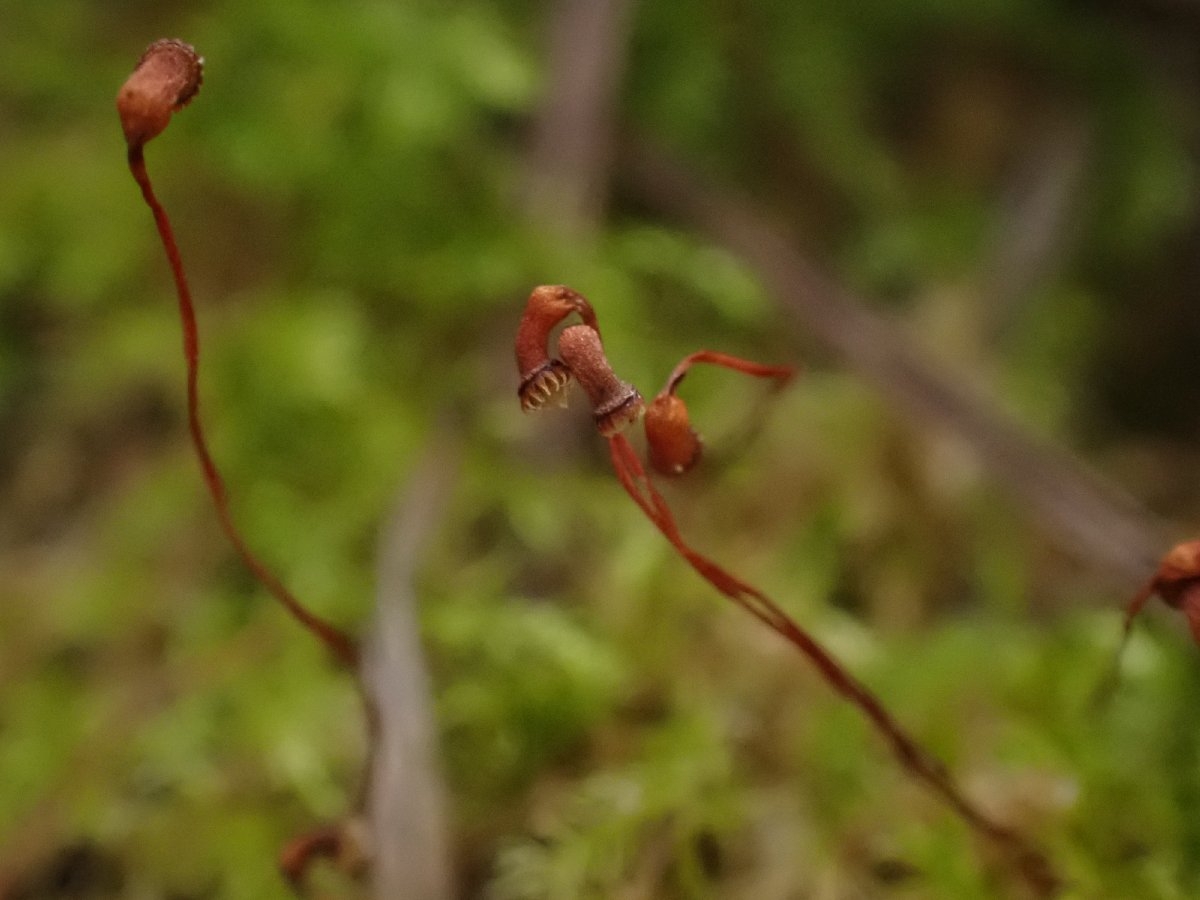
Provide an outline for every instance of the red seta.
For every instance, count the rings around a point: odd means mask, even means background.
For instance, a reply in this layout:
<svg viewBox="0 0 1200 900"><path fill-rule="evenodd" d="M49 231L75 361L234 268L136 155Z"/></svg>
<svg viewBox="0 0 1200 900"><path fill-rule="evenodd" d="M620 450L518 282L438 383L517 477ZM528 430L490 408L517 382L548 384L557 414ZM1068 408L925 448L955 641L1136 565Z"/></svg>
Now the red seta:
<svg viewBox="0 0 1200 900"><path fill-rule="evenodd" d="M574 291L576 310L587 309L585 324L565 328L559 342L560 360L552 359L547 348L535 355L529 350L529 320L538 322L537 334L548 344L552 330L574 311L560 304L548 315L546 298L570 290L560 286L534 289L519 331L527 346L518 352L518 364L535 357L539 367L560 362L585 389L591 401L598 429L609 442L611 465L623 489L684 561L722 595L794 646L814 667L831 688L860 711L883 738L903 770L938 796L976 832L1005 850L1028 885L1040 896L1050 896L1058 890L1058 879L1045 855L1015 830L992 819L966 796L940 761L916 741L866 687L769 596L691 547L684 538L673 514L624 432L643 410L640 393L616 376L604 355L598 330L585 341L583 332L594 330L595 317L590 304ZM687 409L674 393L691 366L697 363L714 364L756 377L774 380L777 388L785 385L796 375L793 367L764 365L715 351L703 350L689 355L674 369L663 390L643 411L649 458L654 469L667 476L682 475L699 460L701 440L688 421ZM614 421L613 405L623 398L624 416ZM521 371L524 386L529 373Z"/></svg>
<svg viewBox="0 0 1200 900"><path fill-rule="evenodd" d="M195 309L181 256L167 213L155 194L144 160L144 145L166 127L172 114L186 105L200 88L203 61L191 46L176 40L162 40L151 44L118 94L117 105L128 147L127 156L129 168L153 217L173 275L177 295L187 376L186 400L189 434L221 528L249 571L295 620L317 637L342 665L353 669L358 666L359 654L355 640L306 608L249 548L235 524L230 511L226 486L209 450L200 415L199 384L199 338Z"/></svg>

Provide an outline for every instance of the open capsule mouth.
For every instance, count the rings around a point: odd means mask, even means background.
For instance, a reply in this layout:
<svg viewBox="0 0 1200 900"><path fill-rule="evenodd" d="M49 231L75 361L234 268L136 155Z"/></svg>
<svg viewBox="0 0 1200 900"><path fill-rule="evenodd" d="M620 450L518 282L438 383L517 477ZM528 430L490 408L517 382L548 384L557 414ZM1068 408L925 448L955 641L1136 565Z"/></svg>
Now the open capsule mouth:
<svg viewBox="0 0 1200 900"><path fill-rule="evenodd" d="M571 371L562 361L552 359L547 361L527 375L520 383L518 393L522 410L528 412L542 408L549 402L559 396L571 380Z"/></svg>
<svg viewBox="0 0 1200 900"><path fill-rule="evenodd" d="M598 430L603 437L609 438L623 431L638 420L645 410L645 403L641 394L630 385L628 393L605 405L594 410L594 420Z"/></svg>
<svg viewBox="0 0 1200 900"><path fill-rule="evenodd" d="M154 54L166 54L171 56L184 74L183 82L173 103L173 109L177 112L183 109L197 94L203 82L204 59L192 45L177 39L161 39L153 43L148 47L139 61L139 66Z"/></svg>

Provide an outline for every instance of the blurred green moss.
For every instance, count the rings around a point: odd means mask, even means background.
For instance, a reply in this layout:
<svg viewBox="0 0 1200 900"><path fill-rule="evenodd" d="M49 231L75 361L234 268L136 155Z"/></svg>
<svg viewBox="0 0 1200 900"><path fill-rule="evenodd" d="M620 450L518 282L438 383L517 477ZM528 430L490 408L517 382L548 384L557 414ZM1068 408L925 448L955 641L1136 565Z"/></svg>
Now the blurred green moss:
<svg viewBox="0 0 1200 900"><path fill-rule="evenodd" d="M459 856L472 896L530 897L1006 896L1012 888L955 819L901 776L873 734L787 648L730 609L677 560L619 490L582 406L521 418L509 343L530 287L569 282L597 305L613 363L651 393L681 355L703 346L807 368L789 392L763 401L760 384L698 371L683 390L708 443L706 467L667 492L694 544L767 589L848 662L995 812L1039 838L1081 897L1186 897L1200 891L1195 651L1162 616L1137 629L1121 690L1105 710L1088 706L1118 635L1117 603L1040 535L959 448L898 416L800 336L789 333L749 272L722 250L657 220L621 193L596 240L576 243L525 222L518 206L529 124L545 83L546 6L520 2L204 2L177 14L145 2L112 5L8 2L0 38L0 873L31 878L72 846L114 859L122 897L285 897L274 859L284 842L351 803L365 747L354 691L242 570L221 538L185 440L180 337L167 269L125 163L112 97L145 44L168 32L197 44L209 64L201 95L148 150L150 170L173 217L200 309L203 410L238 519L252 545L314 609L353 630L370 614L376 528L441 413L451 411L466 450L459 489L420 574L423 634L433 676ZM1199 492L1177 476L1192 462L1191 381L1154 382L1154 358L1184 359L1192 336L1168 297L1195 287L1166 251L1196 228L1194 83L1155 62L1155 40L1111 10L1024 2L768 3L640 5L621 99L625 120L742 187L795 227L824 265L907 321L927 351L970 373L1036 432L1079 447L1168 515L1189 516ZM1013 163L1040 122L1082 119L1090 136L1083 195L1059 266L996 331L980 273ZM1167 412L1130 415L1101 373L1117 372Z"/></svg>

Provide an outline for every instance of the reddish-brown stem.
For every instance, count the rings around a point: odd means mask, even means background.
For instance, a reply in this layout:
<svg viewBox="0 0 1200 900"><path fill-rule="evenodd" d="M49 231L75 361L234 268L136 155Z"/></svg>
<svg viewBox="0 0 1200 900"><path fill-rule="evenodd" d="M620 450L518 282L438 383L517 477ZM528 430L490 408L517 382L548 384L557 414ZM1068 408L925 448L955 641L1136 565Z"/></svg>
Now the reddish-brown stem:
<svg viewBox="0 0 1200 900"><path fill-rule="evenodd" d="M701 350L688 355L674 369L668 379L662 393L672 395L691 367L698 363L717 365L759 378L773 378L777 380L776 388L782 388L794 377L796 370L791 366L776 366L757 363L717 351Z"/></svg>
<svg viewBox="0 0 1200 900"><path fill-rule="evenodd" d="M1118 651L1118 656L1123 649L1130 636L1134 620L1140 613L1142 609L1154 594L1157 584L1153 577L1142 587L1129 603L1125 611L1122 634Z"/></svg>
<svg viewBox="0 0 1200 900"><path fill-rule="evenodd" d="M692 568L718 591L790 642L813 664L828 685L859 709L886 741L902 768L937 794L973 829L1015 854L1024 876L1042 895L1054 893L1058 881L1045 857L1013 830L992 820L966 797L941 762L909 735L874 695L842 666L829 652L762 591L736 577L685 543L668 505L647 474L631 444L622 433L609 437L611 460L619 482L645 515Z"/></svg>
<svg viewBox="0 0 1200 900"><path fill-rule="evenodd" d="M211 456L200 419L198 385L199 365L198 329L194 306L182 261L167 214L155 195L145 164L142 144L131 144L128 151L129 167L153 216L173 274L178 298L187 375L187 415L191 440L222 529L247 568L288 613L322 642L341 664L356 669L359 655L356 643L345 633L308 610L250 550L235 525L230 512L225 484Z"/></svg>
<svg viewBox="0 0 1200 900"><path fill-rule="evenodd" d="M281 850L279 858L279 868L293 890L300 893L310 867L317 859L334 859L340 851L342 840L340 829L335 825L322 827L292 840Z"/></svg>
<svg viewBox="0 0 1200 900"><path fill-rule="evenodd" d="M1151 598L1158 595L1166 605L1184 612L1196 643L1200 645L1200 541L1193 540L1174 545L1160 561L1156 570L1128 603L1125 612L1121 638L1115 653L1113 666L1114 680L1119 668L1120 658L1129 639L1134 621Z"/></svg>
<svg viewBox="0 0 1200 900"><path fill-rule="evenodd" d="M1092 696L1092 706L1101 707L1109 701L1120 683L1121 675L1121 663L1126 647L1131 636L1134 621L1142 609L1153 596L1156 588L1156 579L1150 578L1130 601L1125 612L1121 634L1106 673L1099 682Z"/></svg>
<svg viewBox="0 0 1200 900"><path fill-rule="evenodd" d="M282 850L279 857L279 869L297 896L306 896L305 883L311 868L318 860L324 860L350 877L356 878L362 875L369 862L364 843L363 823L356 819L350 819L343 822L322 826L311 832L291 840Z"/></svg>

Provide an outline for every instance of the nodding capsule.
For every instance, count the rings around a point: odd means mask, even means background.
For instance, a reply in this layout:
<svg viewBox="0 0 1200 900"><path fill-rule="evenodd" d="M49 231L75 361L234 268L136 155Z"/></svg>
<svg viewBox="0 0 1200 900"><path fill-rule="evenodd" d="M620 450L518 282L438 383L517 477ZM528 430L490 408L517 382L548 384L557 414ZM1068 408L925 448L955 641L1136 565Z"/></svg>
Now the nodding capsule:
<svg viewBox="0 0 1200 900"><path fill-rule="evenodd" d="M116 102L126 140L130 147L141 146L162 132L167 126L173 113L182 109L197 93L203 81L203 59L190 44L174 39L163 39L154 42L146 49L132 73L119 90Z"/></svg>
<svg viewBox="0 0 1200 900"><path fill-rule="evenodd" d="M1174 546L1163 558L1153 578L1156 592L1168 605L1177 608L1182 607L1184 596L1195 596L1200 582L1200 541L1189 541Z"/></svg>
<svg viewBox="0 0 1200 900"><path fill-rule="evenodd" d="M1176 579L1190 577L1200 578L1200 541L1190 541L1178 544L1169 551L1162 560L1160 564L1159 574L1163 577Z"/></svg>
<svg viewBox="0 0 1200 900"><path fill-rule="evenodd" d="M588 325L576 325L565 328L559 337L559 351L562 359L588 396L592 406L594 420L600 433L607 438L624 430L641 416L645 406L642 396L633 386L617 377L605 357L599 334Z"/></svg>
<svg viewBox="0 0 1200 900"><path fill-rule="evenodd" d="M660 394L648 406L645 413L644 422L650 465L661 474L674 477L684 474L696 465L702 456L703 444L699 434L691 427L686 405L683 400L672 394Z"/></svg>
<svg viewBox="0 0 1200 900"><path fill-rule="evenodd" d="M572 313L578 313L587 324L595 329L596 319L591 306L583 296L563 285L543 285L532 290L518 329L515 344L516 359L520 380L518 395L524 412L539 409L560 395L571 379L571 370L560 361L550 357L548 345L552 330Z"/></svg>

